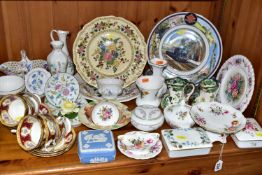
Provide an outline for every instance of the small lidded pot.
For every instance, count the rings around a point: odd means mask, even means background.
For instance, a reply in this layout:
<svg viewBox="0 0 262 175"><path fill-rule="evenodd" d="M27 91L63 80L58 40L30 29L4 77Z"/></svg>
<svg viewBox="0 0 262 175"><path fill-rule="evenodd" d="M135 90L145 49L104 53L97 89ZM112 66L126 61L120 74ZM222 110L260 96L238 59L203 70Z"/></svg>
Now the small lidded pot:
<svg viewBox="0 0 262 175"><path fill-rule="evenodd" d="M104 78L102 79L98 79L97 82L98 87L98 91L102 96L103 98L108 99L116 99L118 95L120 95L122 93L123 85L124 84L123 80L118 79L114 78Z"/></svg>
<svg viewBox="0 0 262 175"><path fill-rule="evenodd" d="M195 103L204 102L211 102L215 101L216 96L219 88L219 84L216 80L210 79L205 79L201 81L200 86L200 92L199 96L195 99Z"/></svg>
<svg viewBox="0 0 262 175"><path fill-rule="evenodd" d="M164 117L160 109L156 107L148 105L143 105L135 108L132 113L131 122L133 126L140 130L145 131L151 131L155 130L159 128L163 125L164 121Z"/></svg>

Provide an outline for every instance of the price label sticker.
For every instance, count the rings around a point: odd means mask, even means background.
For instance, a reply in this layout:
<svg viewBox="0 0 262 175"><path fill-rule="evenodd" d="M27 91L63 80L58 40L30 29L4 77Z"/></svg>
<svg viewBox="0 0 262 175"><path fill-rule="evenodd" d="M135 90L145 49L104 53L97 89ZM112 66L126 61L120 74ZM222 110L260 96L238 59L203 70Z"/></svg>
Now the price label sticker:
<svg viewBox="0 0 262 175"><path fill-rule="evenodd" d="M223 161L222 160L218 160L215 166L214 171L216 172L221 170L223 165Z"/></svg>
<svg viewBox="0 0 262 175"><path fill-rule="evenodd" d="M256 136L261 137L262 137L262 132L261 131L257 131L256 134Z"/></svg>

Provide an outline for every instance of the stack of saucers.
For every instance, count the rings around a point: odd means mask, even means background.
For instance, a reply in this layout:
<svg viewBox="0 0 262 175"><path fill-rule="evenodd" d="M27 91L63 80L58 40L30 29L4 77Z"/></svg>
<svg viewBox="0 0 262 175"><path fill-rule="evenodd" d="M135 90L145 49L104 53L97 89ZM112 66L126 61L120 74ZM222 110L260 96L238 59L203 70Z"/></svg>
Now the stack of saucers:
<svg viewBox="0 0 262 175"><path fill-rule="evenodd" d="M42 105L40 108L40 112L34 115L28 115L22 118L18 125L17 130L17 139L18 143L22 149L29 152L34 155L41 157L51 157L60 155L64 153L70 149L74 143L76 135L68 119L63 117L55 118L48 112L48 109L43 109L46 108Z"/></svg>

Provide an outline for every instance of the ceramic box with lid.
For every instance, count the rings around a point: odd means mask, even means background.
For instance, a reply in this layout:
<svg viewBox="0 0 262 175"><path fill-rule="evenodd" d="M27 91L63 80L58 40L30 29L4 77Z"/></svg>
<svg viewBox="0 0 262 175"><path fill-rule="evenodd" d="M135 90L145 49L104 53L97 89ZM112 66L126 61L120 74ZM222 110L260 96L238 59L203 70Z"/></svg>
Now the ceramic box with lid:
<svg viewBox="0 0 262 175"><path fill-rule="evenodd" d="M107 130L87 130L79 132L78 139L78 153L81 163L96 163L109 162L114 160L115 158L116 152L113 134L111 131Z"/></svg>
<svg viewBox="0 0 262 175"><path fill-rule="evenodd" d="M262 147L262 128L254 118L247 118L246 124L244 128L240 131L232 135L231 136L234 141L239 148L257 148Z"/></svg>
<svg viewBox="0 0 262 175"><path fill-rule="evenodd" d="M202 128L198 127L194 128L189 128L185 129L181 128L173 129L166 129L161 131L164 146L168 153L169 157L173 158L176 157L183 157L200 155L204 155L209 154L210 151L213 145L212 144L209 138L206 133Z"/></svg>

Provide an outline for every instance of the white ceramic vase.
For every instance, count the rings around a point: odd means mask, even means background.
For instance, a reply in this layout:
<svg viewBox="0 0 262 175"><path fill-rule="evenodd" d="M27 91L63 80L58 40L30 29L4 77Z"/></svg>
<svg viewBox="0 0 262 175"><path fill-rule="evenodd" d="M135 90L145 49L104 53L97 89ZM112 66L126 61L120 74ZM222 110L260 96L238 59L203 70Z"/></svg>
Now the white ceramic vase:
<svg viewBox="0 0 262 175"><path fill-rule="evenodd" d="M67 36L69 33L69 31L56 30L52 30L50 33L51 40L54 41L55 41L54 37L53 36L54 32L57 33L59 41L62 41L63 43L62 51L67 55L67 62L68 62L67 66L66 73L73 75L75 71L74 66L74 65L68 51L67 44L66 42Z"/></svg>
<svg viewBox="0 0 262 175"><path fill-rule="evenodd" d="M63 43L62 41L51 41L51 44L53 48L52 52L48 55L47 60L48 65L50 73L53 75L57 73L65 73L67 68L68 60L66 54L62 51Z"/></svg>

